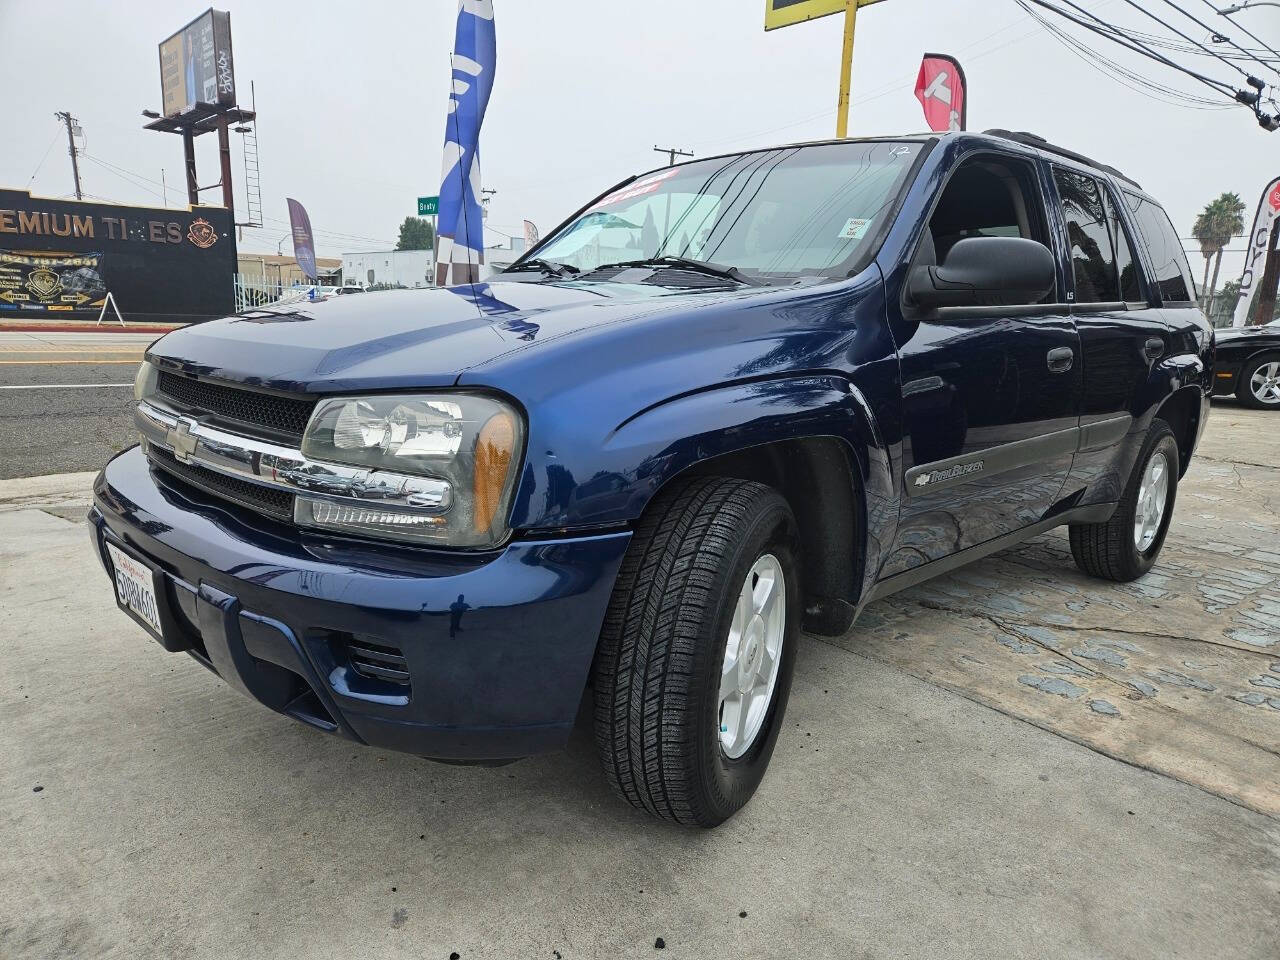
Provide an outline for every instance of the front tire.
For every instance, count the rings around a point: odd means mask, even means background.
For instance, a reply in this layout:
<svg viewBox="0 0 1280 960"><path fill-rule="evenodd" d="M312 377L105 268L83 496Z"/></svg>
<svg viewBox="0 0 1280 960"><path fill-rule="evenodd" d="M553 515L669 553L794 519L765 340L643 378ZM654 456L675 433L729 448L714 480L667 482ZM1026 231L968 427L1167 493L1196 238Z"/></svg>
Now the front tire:
<svg viewBox="0 0 1280 960"><path fill-rule="evenodd" d="M1179 474L1179 452L1174 433L1166 421L1156 419L1141 450L1126 488L1112 517L1103 523L1069 525L1070 545L1075 562L1082 571L1096 577L1129 583L1150 571L1162 547L1172 518Z"/></svg>
<svg viewBox="0 0 1280 960"><path fill-rule="evenodd" d="M632 804L668 821L707 827L718 825L742 807L755 792L769 763L788 699L802 610L796 524L788 503L769 486L736 478L699 477L658 496L643 516L622 565L603 628L594 669L595 736L606 775L617 794Z"/></svg>
<svg viewBox="0 0 1280 960"><path fill-rule="evenodd" d="M1280 409L1280 354L1272 353L1255 358L1245 363L1238 378L1237 389L1237 398L1245 405L1258 409Z"/></svg>

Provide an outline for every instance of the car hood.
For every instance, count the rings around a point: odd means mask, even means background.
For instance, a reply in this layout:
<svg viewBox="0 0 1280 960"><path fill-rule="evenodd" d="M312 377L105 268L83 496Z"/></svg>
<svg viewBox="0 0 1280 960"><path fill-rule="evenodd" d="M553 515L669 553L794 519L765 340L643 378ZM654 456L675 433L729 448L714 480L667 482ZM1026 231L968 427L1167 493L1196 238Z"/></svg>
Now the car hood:
<svg viewBox="0 0 1280 960"><path fill-rule="evenodd" d="M1215 340L1220 343L1242 340L1262 336L1270 336L1280 340L1280 326L1270 325L1221 328L1215 330Z"/></svg>
<svg viewBox="0 0 1280 960"><path fill-rule="evenodd" d="M582 330L745 294L736 288L691 291L640 283L500 281L429 290L389 291L343 296L323 302L277 306L183 328L160 339L148 350L148 357L162 365L192 373L280 390L325 393L353 390L452 385L470 368L516 352L535 349Z"/></svg>

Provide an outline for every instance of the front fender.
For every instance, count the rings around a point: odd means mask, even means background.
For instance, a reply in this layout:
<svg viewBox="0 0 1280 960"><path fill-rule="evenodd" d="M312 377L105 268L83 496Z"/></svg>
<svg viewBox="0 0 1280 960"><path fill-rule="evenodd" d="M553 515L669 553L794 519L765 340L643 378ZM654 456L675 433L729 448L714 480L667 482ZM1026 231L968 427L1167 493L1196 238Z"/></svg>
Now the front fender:
<svg viewBox="0 0 1280 960"><path fill-rule="evenodd" d="M672 479L705 460L773 443L816 437L833 437L845 443L858 476L865 510L864 530L868 531L864 569L870 575L880 568L879 543L891 544L898 518L898 500L891 475L889 452L870 406L855 384L839 373L815 373L737 383L680 396L635 414L612 430L593 457L595 468L588 479L576 482L570 473L564 477L563 499L558 502L554 488L546 490L545 512L529 528L600 528L634 523L657 492ZM558 464L542 465L552 487Z"/></svg>

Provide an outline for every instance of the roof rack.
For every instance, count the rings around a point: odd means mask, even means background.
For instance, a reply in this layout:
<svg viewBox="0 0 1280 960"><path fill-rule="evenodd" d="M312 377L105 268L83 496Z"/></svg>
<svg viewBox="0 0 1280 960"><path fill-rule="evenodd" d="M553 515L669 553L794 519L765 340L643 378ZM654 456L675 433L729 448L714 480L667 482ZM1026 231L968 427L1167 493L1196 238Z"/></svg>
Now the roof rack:
<svg viewBox="0 0 1280 960"><path fill-rule="evenodd" d="M1056 145L1037 135L1023 131L1012 131L996 128L983 131L985 135L998 137L1069 158L1110 174L1140 189L1141 185L1112 166L1100 163L1085 155Z"/></svg>

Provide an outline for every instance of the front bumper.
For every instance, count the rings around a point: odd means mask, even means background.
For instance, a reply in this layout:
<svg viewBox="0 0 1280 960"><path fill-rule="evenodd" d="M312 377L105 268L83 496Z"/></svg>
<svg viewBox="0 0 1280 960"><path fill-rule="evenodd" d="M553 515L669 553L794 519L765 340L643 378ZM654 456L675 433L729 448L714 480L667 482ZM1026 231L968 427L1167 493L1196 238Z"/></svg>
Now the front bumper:
<svg viewBox="0 0 1280 960"><path fill-rule="evenodd" d="M558 540L518 541L487 555L452 554L353 541L307 532L249 513L154 473L138 447L114 458L96 479L89 519L98 556L110 571L104 539L127 549L159 572L157 593L166 649L189 652L233 686L271 708L362 743L440 759L484 761L516 758L562 746L574 722L617 571L631 535L625 532ZM351 651L365 646L402 655L409 683L390 683L361 671Z"/></svg>

